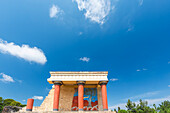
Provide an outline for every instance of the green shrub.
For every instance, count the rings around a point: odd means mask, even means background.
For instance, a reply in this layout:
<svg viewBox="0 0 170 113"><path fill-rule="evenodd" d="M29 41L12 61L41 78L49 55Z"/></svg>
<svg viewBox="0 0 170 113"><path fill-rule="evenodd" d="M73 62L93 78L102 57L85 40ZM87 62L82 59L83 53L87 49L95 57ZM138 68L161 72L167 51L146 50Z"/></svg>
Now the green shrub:
<svg viewBox="0 0 170 113"><path fill-rule="evenodd" d="M14 102L11 102L9 106L21 106L21 103L16 101L12 101Z"/></svg>
<svg viewBox="0 0 170 113"><path fill-rule="evenodd" d="M118 113L127 113L127 111L125 110L119 110Z"/></svg>

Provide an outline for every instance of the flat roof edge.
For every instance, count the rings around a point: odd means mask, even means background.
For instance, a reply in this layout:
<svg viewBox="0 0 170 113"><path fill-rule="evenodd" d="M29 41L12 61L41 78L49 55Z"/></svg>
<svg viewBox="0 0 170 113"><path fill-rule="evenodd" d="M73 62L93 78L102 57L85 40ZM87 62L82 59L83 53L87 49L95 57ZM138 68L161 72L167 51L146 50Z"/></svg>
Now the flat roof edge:
<svg viewBox="0 0 170 113"><path fill-rule="evenodd" d="M85 74L108 74L108 71L50 71L50 74L82 74L80 73Z"/></svg>

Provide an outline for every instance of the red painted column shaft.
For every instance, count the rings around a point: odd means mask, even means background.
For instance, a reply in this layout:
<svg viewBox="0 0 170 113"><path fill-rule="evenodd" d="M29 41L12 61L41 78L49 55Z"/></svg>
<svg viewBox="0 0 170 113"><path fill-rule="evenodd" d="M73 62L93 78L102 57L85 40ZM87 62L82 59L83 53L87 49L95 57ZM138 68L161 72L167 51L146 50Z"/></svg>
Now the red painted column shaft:
<svg viewBox="0 0 170 113"><path fill-rule="evenodd" d="M27 103L26 111L32 111L34 100L35 99L29 99L28 98Z"/></svg>
<svg viewBox="0 0 170 113"><path fill-rule="evenodd" d="M105 111L109 110L108 109L107 95L107 93L106 84L102 84L101 87L102 95L103 109Z"/></svg>
<svg viewBox="0 0 170 113"><path fill-rule="evenodd" d="M59 102L60 88L60 84L55 84L54 96L53 107L53 111L58 111L59 109Z"/></svg>
<svg viewBox="0 0 170 113"><path fill-rule="evenodd" d="M78 103L79 111L83 111L84 104L83 100L84 92L84 88L83 84L79 84L78 87Z"/></svg>

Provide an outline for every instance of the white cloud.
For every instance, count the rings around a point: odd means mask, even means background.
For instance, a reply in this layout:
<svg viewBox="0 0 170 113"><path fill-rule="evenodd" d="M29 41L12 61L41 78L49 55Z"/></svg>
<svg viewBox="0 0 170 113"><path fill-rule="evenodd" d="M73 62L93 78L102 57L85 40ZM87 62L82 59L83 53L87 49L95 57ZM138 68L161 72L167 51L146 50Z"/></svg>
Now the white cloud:
<svg viewBox="0 0 170 113"><path fill-rule="evenodd" d="M22 80L20 80L16 79L18 80L14 79L20 83L22 83Z"/></svg>
<svg viewBox="0 0 170 113"><path fill-rule="evenodd" d="M167 63L170 64L170 61Z"/></svg>
<svg viewBox="0 0 170 113"><path fill-rule="evenodd" d="M84 32L79 32L79 35L82 35L83 33Z"/></svg>
<svg viewBox="0 0 170 113"><path fill-rule="evenodd" d="M72 1L76 1L78 5L78 9L81 11L85 10L85 14L84 12L85 17L90 19L91 21L96 22L100 24L103 24L105 21L106 16L109 14L111 5L110 0L74 0ZM112 9L114 9L113 7Z"/></svg>
<svg viewBox="0 0 170 113"><path fill-rule="evenodd" d="M143 4L143 0L139 0L139 6L142 6Z"/></svg>
<svg viewBox="0 0 170 113"><path fill-rule="evenodd" d="M167 86L170 87L170 85Z"/></svg>
<svg viewBox="0 0 170 113"><path fill-rule="evenodd" d="M113 79L110 79L110 81L117 81L119 79L115 78L111 78Z"/></svg>
<svg viewBox="0 0 170 113"><path fill-rule="evenodd" d="M170 95L168 96L163 98L149 99L143 99L143 101L148 101L148 105L151 106L154 104L159 105L157 104L162 104L160 103L166 100L169 100L170 102ZM111 109L117 109L119 107L122 109L126 109L125 105L127 104L125 103L122 103L109 107ZM136 104L139 104L139 101L135 101Z"/></svg>
<svg viewBox="0 0 170 113"><path fill-rule="evenodd" d="M134 26L130 24L129 24L127 32L129 32L133 30L134 28Z"/></svg>
<svg viewBox="0 0 170 113"><path fill-rule="evenodd" d="M135 70L138 71L142 71L139 69Z"/></svg>
<svg viewBox="0 0 170 113"><path fill-rule="evenodd" d="M122 109L126 109L125 105L126 107L126 103L121 103L113 106L110 106L109 109L117 109L119 107Z"/></svg>
<svg viewBox="0 0 170 113"><path fill-rule="evenodd" d="M161 91L156 91L152 92L149 92L142 94L136 96L130 97L124 100L132 99L130 100L141 99L148 97L153 97L151 96L156 95Z"/></svg>
<svg viewBox="0 0 170 113"><path fill-rule="evenodd" d="M46 87L45 90L49 92L51 89Z"/></svg>
<svg viewBox="0 0 170 113"><path fill-rule="evenodd" d="M11 55L15 56L19 58L21 58L28 61L33 62L39 63L41 64L45 64L47 61L46 57L41 49L37 48L38 47L34 47L32 48L28 46L30 45L24 45L24 44L21 46L14 44L13 42L9 43L6 41L2 41L4 40L0 39L0 52L5 54L7 53Z"/></svg>
<svg viewBox="0 0 170 113"><path fill-rule="evenodd" d="M163 98L151 99L145 99L145 101L148 101L148 105L150 105L157 104L155 105L162 104L160 103L166 100L169 100L170 102L170 95L168 96Z"/></svg>
<svg viewBox="0 0 170 113"><path fill-rule="evenodd" d="M142 69L137 69L136 71L140 72L138 71L145 71L149 69L144 68Z"/></svg>
<svg viewBox="0 0 170 113"><path fill-rule="evenodd" d="M58 16L57 15L62 13L63 12L58 6L53 4L53 5L50 9L50 17L53 18L57 18Z"/></svg>
<svg viewBox="0 0 170 113"><path fill-rule="evenodd" d="M27 100L22 100L24 102Z"/></svg>
<svg viewBox="0 0 170 113"><path fill-rule="evenodd" d="M86 62L89 62L90 58L86 57L81 57L79 60Z"/></svg>
<svg viewBox="0 0 170 113"><path fill-rule="evenodd" d="M5 82L15 82L12 77L3 73L0 73L0 76L2 76L0 79L0 81Z"/></svg>
<svg viewBox="0 0 170 113"><path fill-rule="evenodd" d="M31 98L39 100L43 100L43 96L34 96Z"/></svg>

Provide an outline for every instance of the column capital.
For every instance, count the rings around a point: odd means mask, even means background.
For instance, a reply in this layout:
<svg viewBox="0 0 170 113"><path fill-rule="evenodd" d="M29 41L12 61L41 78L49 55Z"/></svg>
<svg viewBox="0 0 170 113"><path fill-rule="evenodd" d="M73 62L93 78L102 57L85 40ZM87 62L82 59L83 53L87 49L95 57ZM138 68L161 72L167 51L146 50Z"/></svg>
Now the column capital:
<svg viewBox="0 0 170 113"><path fill-rule="evenodd" d="M108 81L99 81L99 85L107 85Z"/></svg>
<svg viewBox="0 0 170 113"><path fill-rule="evenodd" d="M52 81L54 85L60 85L61 86L63 84L62 81Z"/></svg>
<svg viewBox="0 0 170 113"><path fill-rule="evenodd" d="M86 81L77 81L77 85L85 85Z"/></svg>

